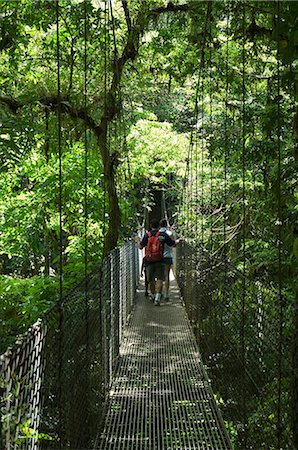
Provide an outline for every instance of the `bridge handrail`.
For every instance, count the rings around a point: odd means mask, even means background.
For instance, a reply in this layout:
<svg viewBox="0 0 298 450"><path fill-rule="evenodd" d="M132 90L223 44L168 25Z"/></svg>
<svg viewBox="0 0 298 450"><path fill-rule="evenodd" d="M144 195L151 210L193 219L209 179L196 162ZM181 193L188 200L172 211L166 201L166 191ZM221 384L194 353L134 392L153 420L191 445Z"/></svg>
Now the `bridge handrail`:
<svg viewBox="0 0 298 450"><path fill-rule="evenodd" d="M249 413L246 404L250 402L251 414L263 415L265 421L268 416L275 418L278 410L284 427L289 427L283 437L286 443L291 440L288 419L291 414L291 381L294 370L292 362L292 343L290 337L293 333L292 327L294 315L294 305L284 296L284 317L280 316L280 298L278 290L271 285L266 286L257 278L251 279L221 255L210 255L206 249L195 247L184 239L177 247L176 277L180 287L186 308L196 336L199 342L204 361L216 375L212 382L225 399L233 405L233 411L237 411L238 417L233 418L245 424L245 416ZM283 395L279 398L272 386L278 383L279 377L282 377ZM283 339L281 352L280 330L283 326ZM259 400L257 413L253 409ZM269 440L275 438L273 430ZM247 436L249 436L249 426L247 426ZM250 401L255 395L255 401ZM271 429L267 427L266 432Z"/></svg>
<svg viewBox="0 0 298 450"><path fill-rule="evenodd" d="M0 356L1 419L1 448L8 450L33 450L41 448L70 447L74 449L93 447L104 412L106 397L110 387L112 374L117 363L123 330L132 307L136 288L139 278L138 250L134 241L129 240L119 248L112 251L97 269L73 288L63 297L62 304L57 304L23 334L17 338L16 342Z"/></svg>

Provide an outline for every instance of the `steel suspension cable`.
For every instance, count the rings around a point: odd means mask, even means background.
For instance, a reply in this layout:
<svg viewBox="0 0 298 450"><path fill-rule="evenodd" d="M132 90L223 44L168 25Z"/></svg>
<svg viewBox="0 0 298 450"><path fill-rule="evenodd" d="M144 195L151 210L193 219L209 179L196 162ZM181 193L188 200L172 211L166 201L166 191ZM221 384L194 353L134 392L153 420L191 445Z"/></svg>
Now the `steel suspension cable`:
<svg viewBox="0 0 298 450"><path fill-rule="evenodd" d="M58 127L57 134L58 151L59 165L58 173L59 181L59 195L58 199L59 207L59 299L62 303L62 299L63 261L63 247L62 243L63 235L63 228L62 205L63 186L62 175L62 146L61 105L61 88L60 65L60 49L59 26L59 0L56 0L56 36L57 42L56 46L57 56L57 129Z"/></svg>
<svg viewBox="0 0 298 450"><path fill-rule="evenodd" d="M49 233L47 223L48 222L47 218L47 214L44 210L44 216L45 232L44 236L45 258L45 273L48 277L50 274L50 252ZM45 140L44 144L45 160L47 165L49 164L50 142L50 137L49 114L49 108L45 106Z"/></svg>
<svg viewBox="0 0 298 450"><path fill-rule="evenodd" d="M187 191L188 179L187 174L189 174L190 156L193 152L193 146L196 145L195 152L195 172L196 176L195 187L196 203L195 226L195 235L198 236L198 224L197 220L199 207L198 196L198 128L198 117L199 113L198 102L199 91L202 96L201 104L202 114L203 112L203 91L201 86L202 84L202 74L205 63L205 48L207 28L208 24L208 20L211 10L211 0L208 0L207 8L206 13L203 40L201 48L201 56L200 63L199 74L196 86L195 97L195 102L194 115L196 127L197 131L195 145L194 142L194 135L193 128L191 131L190 142L188 154L186 161L186 167L185 174L184 178L182 182L183 185L182 200L179 206L180 215L182 211L183 207L187 201ZM203 217L203 207L200 212L201 217ZM200 127L203 129L203 119ZM201 193L201 199L202 197L202 191ZM203 134L203 131L200 132Z"/></svg>
<svg viewBox="0 0 298 450"><path fill-rule="evenodd" d="M108 9L111 26L112 36L113 54L112 59L115 65L116 75L119 81L118 53L115 29L115 23L113 11L112 0L108 0ZM117 155L118 151L118 146L120 149L121 143L120 145L121 139L120 132L118 132L118 128L117 117L113 122L113 128L111 131L109 127L109 134L110 138L109 140L111 143L112 132L113 130L113 136L114 154ZM120 198L123 198L124 194L124 191L122 191L123 184L115 174L117 181L118 181L117 186L119 193ZM120 82L119 85L118 92L114 95L118 95L118 99L121 107ZM121 123L121 111L120 113L120 125ZM109 47L110 49L110 44Z"/></svg>
<svg viewBox="0 0 298 450"><path fill-rule="evenodd" d="M116 155L118 148L123 148L121 149L125 151L127 149L126 134L126 130L124 121L123 116L123 107L121 89L121 85L119 82L119 86L117 94L120 107L119 116L120 120L120 131L117 125L117 119L115 119L114 124L113 133L114 131L114 145L117 150L114 151ZM114 51L113 60L115 64L116 74L119 80L118 52L117 45L115 27L115 22L113 10L112 0L107 0L108 16L111 22L112 38ZM130 181L131 179L130 163L128 155L126 155L127 167L128 175ZM125 192L121 192L123 184L121 181L118 184L120 191L120 197L122 198ZM123 145L121 143L121 130L124 136ZM126 172L124 172L125 181L127 181L126 176ZM122 125L122 130L121 129Z"/></svg>
<svg viewBox="0 0 298 450"><path fill-rule="evenodd" d="M199 132L198 128L199 110L198 100L199 98L199 92L201 99L201 108L203 108L202 87L201 89L202 81L202 74L205 63L205 48L207 29L209 16L211 11L211 4L210 0L208 0L207 11L206 11L204 31L203 41L201 49L201 54L199 70L198 78L196 86L195 97L195 106L194 110L195 126L195 140L194 137L194 133L192 128L191 135L190 143L192 150L195 145L194 155L195 159L195 185L194 189L195 195L195 207L194 230L194 234L197 240L198 232L198 226L199 208L198 193L199 189L198 176L198 146ZM201 128L203 125L201 123ZM191 185L193 184L191 181ZM202 210L201 215L202 217Z"/></svg>
<svg viewBox="0 0 298 450"><path fill-rule="evenodd" d="M126 171L124 171L124 177L126 182L131 179L131 173L129 156L127 150L126 129L125 122L123 114L123 105L121 85L119 82L118 94L119 106L119 115L120 125L119 134L117 131L117 120L115 120L114 133L114 137L115 145L119 146L117 145L117 139L119 139L119 145L125 153L125 157L127 166L128 179L126 175ZM114 52L113 60L115 61L115 67L117 76L119 81L118 50L117 45L115 27L115 22L113 10L112 0L108 0L109 15L111 19L112 35L113 42ZM120 196L122 197L125 192L121 192L122 183L120 181ZM121 139L121 131L123 134L123 144L122 146Z"/></svg>
<svg viewBox="0 0 298 450"><path fill-rule="evenodd" d="M196 240L195 245L197 248L198 244L197 240L198 232L198 227L199 207L199 203L198 196L199 198L198 179L198 148L199 132L200 134L198 127L198 106L197 104L196 122L195 120L196 126L196 130L195 151L195 234ZM201 95L200 97L200 103L202 106ZM201 81L200 79L200 83L201 85Z"/></svg>
<svg viewBox="0 0 298 450"><path fill-rule="evenodd" d="M209 165L209 169L210 195L208 204L209 202L209 206L206 211L208 215L209 235L207 240L210 265L212 271L213 261L212 255L213 249L213 96L212 59L212 21L210 16L209 25L209 36L210 34L209 46L208 77L209 110L209 117L208 124L209 134L206 141L207 145L206 149L208 152ZM216 333L216 319L215 302L214 295L211 294L211 333L213 337Z"/></svg>
<svg viewBox="0 0 298 450"><path fill-rule="evenodd" d="M195 136L193 144L193 161L194 159L193 167L194 177L192 182L193 190L194 202L193 206L194 216L193 218L194 224L193 230L194 242L195 247L197 247L199 243L198 241L199 231L198 233L199 227L200 206L199 201L199 181L198 177L199 167L199 143L200 135L198 129L195 132ZM198 118L195 123L198 124Z"/></svg>
<svg viewBox="0 0 298 450"><path fill-rule="evenodd" d="M201 246L203 249L204 245L204 147L205 143L204 136L204 98L205 92L204 87L204 83L202 83L202 99L203 99L201 115L201 127L202 131L201 136L201 178L201 186L200 193L201 197L200 201L201 211Z"/></svg>
<svg viewBox="0 0 298 450"><path fill-rule="evenodd" d="M193 178L193 149L194 145L193 144L193 140L191 140L190 147L190 157L189 166L190 182L188 182L189 189L188 206L188 212L187 210L188 218L188 229L190 229L191 233L191 238L193 238L192 231L192 214L191 216L192 210L192 206L193 188L192 184Z"/></svg>
<svg viewBox="0 0 298 450"><path fill-rule="evenodd" d="M109 13L108 0L103 0L105 1L104 24L104 112L107 108L107 99L108 81L109 83L108 76L108 60L109 38ZM105 237L106 233L106 229L107 207L107 197L105 181L105 173L103 173L103 196L104 200L103 209L103 236Z"/></svg>
<svg viewBox="0 0 298 450"><path fill-rule="evenodd" d="M87 21L87 5L85 0L84 3L84 110L85 114L84 129L84 212L85 210L84 219L84 254L85 276L85 280L87 277L88 253L88 242L87 238L88 228L88 141L86 121L87 121L87 34L88 30Z"/></svg>
<svg viewBox="0 0 298 450"><path fill-rule="evenodd" d="M62 439L63 420L62 405L62 352L63 330L63 233L62 200L63 191L62 180L62 142L61 109L61 90L60 67L60 35L59 37L60 29L60 9L59 0L56 0L56 47L57 69L57 139L59 163L58 175L59 179L59 190L58 194L59 212L59 264L58 262L59 270L59 299L58 303L59 311L59 332L58 355L58 400L58 430L59 448L62 448L63 444Z"/></svg>
<svg viewBox="0 0 298 450"><path fill-rule="evenodd" d="M123 144L122 148L124 152L127 166L127 175L125 171L125 175L126 181L131 180L132 180L132 175L131 171L130 160L127 143L127 131L124 113L122 93L121 86L120 87L119 95L120 109L120 123L122 127L123 133Z"/></svg>
<svg viewBox="0 0 298 450"><path fill-rule="evenodd" d="M242 34L243 32L242 41L242 152L241 156L242 172L242 209L243 223L242 227L243 267L242 287L241 304L241 322L240 339L241 359L243 368L242 399L242 408L244 420L246 416L246 403L244 387L245 383L246 358L245 351L245 325L246 303L246 266L247 262L246 255L246 151L245 147L246 131L246 80L245 76L246 70L246 29L245 25L246 17L246 4L244 0L242 6Z"/></svg>
<svg viewBox="0 0 298 450"><path fill-rule="evenodd" d="M188 155L187 153L185 172L182 182L183 186L183 189L182 194L180 198L181 199L180 208L180 212L179 217L183 216L183 222L182 221L181 224L181 231L183 230L182 234L184 234L185 230L186 217L187 209L187 190L188 184L189 170L190 154L192 142L190 140L190 144L188 148Z"/></svg>
<svg viewBox="0 0 298 450"><path fill-rule="evenodd" d="M183 205L186 205L186 213L189 221L191 208L192 190L192 176L193 178L192 169L192 161L194 153L196 159L196 151L194 152L195 139L194 138L194 132L193 127L191 130L189 147L188 148L188 154L186 162L186 167L184 179L183 184L185 188L184 190L185 194L185 198L182 202ZM194 120L195 126L197 125L198 105L198 90L199 80L197 83L195 98L194 116ZM196 219L197 213L195 217L194 229L196 234ZM197 163L195 159L195 169L196 171ZM189 191L189 194L186 192ZM196 188L195 191L196 193ZM183 194L182 197L183 199Z"/></svg>
<svg viewBox="0 0 298 450"><path fill-rule="evenodd" d="M227 9L226 43L225 66L225 106L224 129L224 163L223 167L224 189L224 204L223 227L223 247L224 269L224 279L227 280L228 263L227 258L227 235L226 231L227 223L227 169L228 147L228 109L229 87L229 50L230 28L230 2L228 2ZM221 329L223 332L223 316L224 306L222 301L221 308ZM224 283L224 294L223 296L225 304L228 292L226 283Z"/></svg>
<svg viewBox="0 0 298 450"><path fill-rule="evenodd" d="M210 244L210 251L212 254L213 248L213 144L212 140L213 136L213 94L212 90L213 88L212 67L212 34L211 19L209 25L210 40L209 47L209 104L210 112L209 117L210 117L209 121L210 125L209 127L210 131L209 134L209 154L210 176L210 208L209 212L210 216L210 236L209 240Z"/></svg>
<svg viewBox="0 0 298 450"><path fill-rule="evenodd" d="M201 61L197 83L196 89L195 100L194 119L195 127L195 134L192 130L191 137L191 144L192 148L195 147L194 153L195 163L195 184L194 188L195 200L195 206L194 229L194 234L196 241L195 243L197 247L198 225L199 210L198 193L198 146L199 132L198 128L199 108L199 104L198 102L199 98L199 94L202 80L201 79L203 64L204 64L203 57L203 51L202 49ZM200 102L202 108L202 99ZM194 139L194 134L196 135Z"/></svg>
<svg viewBox="0 0 298 450"><path fill-rule="evenodd" d="M88 291L89 287L88 276L88 223L89 219L88 198L88 149L87 120L87 83L88 85L87 71L88 67L87 54L88 20L87 11L87 2L84 0L84 109L85 113L84 128L84 274L85 278L84 287L85 312L86 354L87 361L86 370L89 366L90 356L90 341L89 318L89 298ZM86 385L89 381L89 377L87 372L86 377ZM88 393L90 389L86 389Z"/></svg>
<svg viewBox="0 0 298 450"><path fill-rule="evenodd" d="M198 167L199 153L198 149L199 145L199 137L202 132L202 128L203 124L201 122L201 128L199 132L199 103L198 101L200 96L200 103L201 109L203 108L202 85L202 74L204 66L204 49L202 49L201 60L196 90L195 101L195 130L196 130L194 143L193 144L195 147L194 155L195 159L195 207L196 205L195 212L195 225L196 247L198 243L197 238L199 234L198 220L200 214L199 214L200 210L199 205L199 185L198 174L199 176ZM191 140L193 143L193 136ZM207 15L206 18L207 21Z"/></svg>
<svg viewBox="0 0 298 450"><path fill-rule="evenodd" d="M277 191L277 202L278 209L277 213L278 217L278 289L279 311L279 345L278 372L278 397L277 420L277 444L278 448L282 447L283 421L281 412L282 394L282 381L283 373L282 366L283 344L284 301L282 293L282 218L281 195L281 103L281 98L280 93L281 89L280 82L280 1L277 0L277 80L277 140L278 162Z"/></svg>

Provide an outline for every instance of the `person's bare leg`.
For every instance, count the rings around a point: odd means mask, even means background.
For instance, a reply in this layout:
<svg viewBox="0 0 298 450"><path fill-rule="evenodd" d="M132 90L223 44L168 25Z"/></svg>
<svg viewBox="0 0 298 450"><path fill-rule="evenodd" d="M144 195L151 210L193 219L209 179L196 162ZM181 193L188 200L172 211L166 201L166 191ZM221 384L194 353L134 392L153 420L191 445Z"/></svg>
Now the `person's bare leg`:
<svg viewBox="0 0 298 450"><path fill-rule="evenodd" d="M157 280L156 283L156 292L154 304L156 305L160 305L161 296L163 281L161 280Z"/></svg>
<svg viewBox="0 0 298 450"><path fill-rule="evenodd" d="M145 269L145 281L144 279L145 283L145 296L148 296L149 294L148 290L149 284L147 270L146 266Z"/></svg>
<svg viewBox="0 0 298 450"><path fill-rule="evenodd" d="M170 276L171 264L166 264L165 267L165 299L168 299L169 297L170 278Z"/></svg>
<svg viewBox="0 0 298 450"><path fill-rule="evenodd" d="M169 291L170 281L169 277L170 273L171 265L167 264L165 266L165 290L168 291Z"/></svg>
<svg viewBox="0 0 298 450"><path fill-rule="evenodd" d="M156 291L157 293L161 293L162 291L162 287L163 281L161 280L157 280L156 283Z"/></svg>
<svg viewBox="0 0 298 450"><path fill-rule="evenodd" d="M151 294L154 296L155 295L156 285L155 281L150 281L149 286L150 284L150 288Z"/></svg>

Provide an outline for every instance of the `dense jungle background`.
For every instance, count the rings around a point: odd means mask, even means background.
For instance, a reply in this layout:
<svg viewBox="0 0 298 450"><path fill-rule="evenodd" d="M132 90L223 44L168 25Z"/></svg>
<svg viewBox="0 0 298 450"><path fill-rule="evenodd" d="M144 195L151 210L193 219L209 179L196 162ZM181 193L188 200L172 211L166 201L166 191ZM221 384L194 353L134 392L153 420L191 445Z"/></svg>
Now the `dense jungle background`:
<svg viewBox="0 0 298 450"><path fill-rule="evenodd" d="M249 1L73 0L52 0L0 0L0 158L1 162L0 235L0 352L4 351L23 332L57 302L61 285L64 293L98 265L107 252L139 230L152 204L153 190L163 189L168 215L177 233L194 246L207 248L212 258L223 256L250 280L260 283L264 289L281 293L283 315L281 321L284 345L290 348L293 367L297 369L298 352L295 342L298 332L297 306L298 212L297 197L298 124L297 103L298 73L298 1ZM245 448L269 449L277 417L257 405L248 418L256 447ZM245 447L240 438L242 424L237 423L229 393L216 389L216 395L236 449ZM292 448L293 430L291 425L298 379L285 376L282 380L284 391L284 403L289 405L289 416L283 418L283 431L288 437L287 449ZM259 437L260 419L267 424L263 438ZM277 314L274 305L265 314ZM273 393L277 387L275 378L270 388Z"/></svg>

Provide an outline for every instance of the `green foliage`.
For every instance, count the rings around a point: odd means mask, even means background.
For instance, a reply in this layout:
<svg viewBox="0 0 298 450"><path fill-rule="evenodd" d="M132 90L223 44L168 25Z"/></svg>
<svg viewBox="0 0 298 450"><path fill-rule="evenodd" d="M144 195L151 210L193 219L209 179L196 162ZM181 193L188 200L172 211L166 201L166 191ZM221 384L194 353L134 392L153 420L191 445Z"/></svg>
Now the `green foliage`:
<svg viewBox="0 0 298 450"><path fill-rule="evenodd" d="M19 431L19 434L17 439L16 440L16 444L21 444L27 439L33 439L36 441L44 440L49 441L51 441L55 439L49 435L45 433L40 433L36 430L30 426L30 420L27 420L22 424L18 427Z"/></svg>
<svg viewBox="0 0 298 450"><path fill-rule="evenodd" d="M57 279L59 270L59 191L59 167L57 155L52 152L47 163L42 153L42 140L39 140L39 148L32 150L20 163L3 174L0 183L2 195L0 204L1 226L0 242L2 250L0 256L1 272L8 275L2 278L1 293L1 351L14 340L16 335L24 331L56 301L59 292ZM69 142L63 151L62 205L63 223L62 233L64 258L63 263L63 289L66 291L98 263L102 252L104 211L104 193L102 187L101 163L95 155L89 154L86 161L84 146L78 142ZM88 169L87 190L86 194L85 163ZM87 268L86 265L85 254L87 254Z"/></svg>
<svg viewBox="0 0 298 450"><path fill-rule="evenodd" d="M58 253L59 219L59 171L57 156L53 154L46 164L39 152L33 151L23 162L22 166L8 171L1 179L1 188L3 195L1 207L2 216L1 225L2 232L0 237L2 252L10 257L20 258L27 263L27 274L37 274L41 271L44 264L46 245L50 246L52 263L57 264ZM83 261L84 245L85 222L89 222L87 234L89 256L91 260L100 253L102 233L100 223L103 219L103 191L98 187L101 182L98 172L99 163L98 159L90 155L87 160L88 174L87 198L85 195L85 155L83 146L78 143L70 143L64 152L62 164L63 172L61 183L62 190L63 228L65 253L69 263ZM23 270L16 270L15 273L24 273Z"/></svg>
<svg viewBox="0 0 298 450"><path fill-rule="evenodd" d="M280 2L280 20L278 25L276 6L267 1L227 2L190 1L182 11L157 14L157 9L168 5L179 8L184 2L156 0L128 1L131 20L142 33L128 36L138 52L138 57L124 65L117 108L121 111L109 128L109 147L117 173L117 189L122 215L121 239L131 232L151 205L150 190L152 186L165 188L170 216L178 218L181 232L197 245L201 244L217 254L223 252L240 271L245 269L249 280L257 280L266 288L276 289L278 282L279 196L281 205L282 263L283 290L290 313L297 274L297 136L295 95L298 81L297 2L289 1ZM103 175L103 165L98 156L98 143L91 129L86 131L79 113L86 103L88 115L98 124L102 117L107 87L114 74L115 61L127 44L127 24L121 2L113 2L114 22L108 19L103 1L60 0L59 5L60 76L62 99L62 177L61 182L62 232L60 237L60 207L57 114L57 65L56 2L44 0L2 0L0 8L0 93L7 101L1 102L0 161L0 241L2 349L57 301L60 245L63 249L63 286L65 290L100 262L108 211ZM269 449L271 418L257 407L248 420L255 436L259 433L258 421L266 421L266 444ZM241 427L227 419L231 437L236 449L241 439ZM282 133L280 169L278 163L278 129ZM84 98L85 74L85 49L87 58L87 92ZM245 43L243 47L243 5L245 5ZM85 6L88 18L87 34L85 35ZM28 422L24 434L31 433ZM279 98L277 79L280 72ZM279 49L280 65L276 59Z"/></svg>
<svg viewBox="0 0 298 450"><path fill-rule="evenodd" d="M130 174L128 189L133 192L134 198L131 205L139 218L139 222L142 223L145 208L150 210L152 204L152 200L150 194L152 187L165 187L172 197L173 212L179 201L181 190L181 181L185 172L185 160L187 156L188 146L188 135L175 132L169 122L158 122L152 113L149 119L140 119L131 127L130 132L127 137L127 143L129 150L129 176ZM169 212L171 209L171 205L169 205Z"/></svg>
<svg viewBox="0 0 298 450"><path fill-rule="evenodd" d="M0 276L0 297L1 301L0 318L1 327L0 338L0 353L2 353L8 346L14 342L16 336L27 330L28 326L36 322L50 307L54 305L57 300L57 294L58 290L57 281L54 277L42 277L36 276L29 278L22 279L5 276Z"/></svg>
<svg viewBox="0 0 298 450"><path fill-rule="evenodd" d="M169 175L173 173L182 178L185 170L185 160L187 155L188 145L188 140L187 136L179 134L172 130L171 124L165 122L161 123L153 120L139 120L134 127L132 127L127 139L131 155L130 159L132 175L132 182L137 183L143 180L149 183L156 184L154 183L167 184Z"/></svg>

